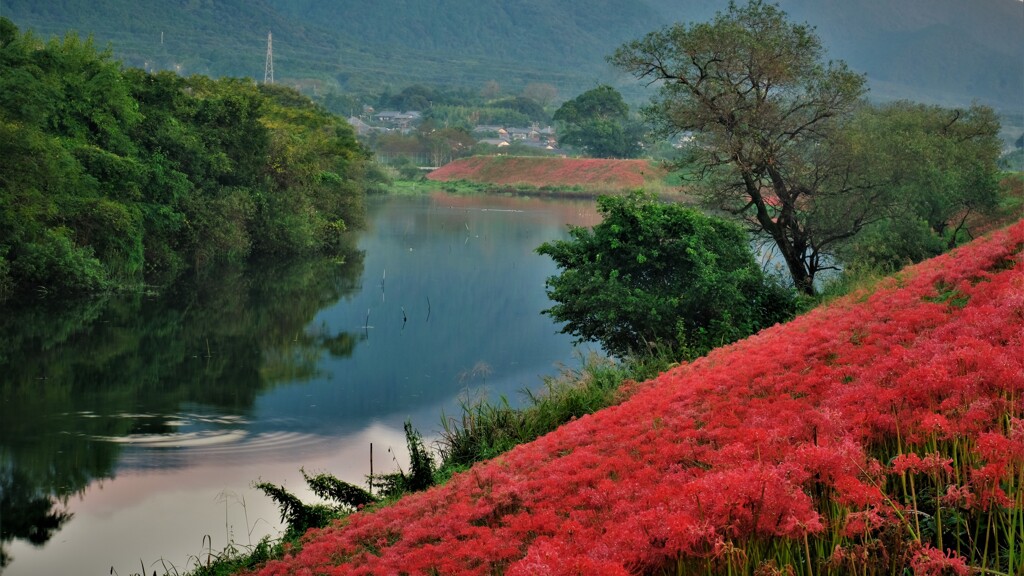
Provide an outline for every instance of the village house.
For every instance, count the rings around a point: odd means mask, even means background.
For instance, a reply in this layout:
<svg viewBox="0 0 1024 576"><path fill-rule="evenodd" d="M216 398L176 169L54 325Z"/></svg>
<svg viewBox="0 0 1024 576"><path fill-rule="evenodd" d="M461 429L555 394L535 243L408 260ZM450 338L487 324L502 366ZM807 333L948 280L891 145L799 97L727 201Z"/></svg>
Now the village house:
<svg viewBox="0 0 1024 576"><path fill-rule="evenodd" d="M549 126L542 128L536 125L527 128L523 127L512 127L508 128L491 125L478 125L473 130L474 134L487 135L477 141L481 143L500 147L507 146L513 143L550 150L557 148L557 140L554 128Z"/></svg>
<svg viewBox="0 0 1024 576"><path fill-rule="evenodd" d="M404 133L410 131L412 126L420 121L422 117L421 111L408 111L404 112L394 111L381 111L374 114L374 119L386 128L394 130L398 130Z"/></svg>

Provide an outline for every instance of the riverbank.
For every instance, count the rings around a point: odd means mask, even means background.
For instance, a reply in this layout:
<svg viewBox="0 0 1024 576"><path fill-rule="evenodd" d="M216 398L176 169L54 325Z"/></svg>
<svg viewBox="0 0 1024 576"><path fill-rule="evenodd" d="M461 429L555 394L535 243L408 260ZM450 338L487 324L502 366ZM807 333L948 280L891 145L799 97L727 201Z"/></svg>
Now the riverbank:
<svg viewBox="0 0 1024 576"><path fill-rule="evenodd" d="M1014 574L1022 565L1019 543L1024 537L1024 363L1021 357L1024 277L1024 221L1012 227L901 272L897 276L647 381L625 402L574 422L454 477L449 483L370 514L355 514L334 527L308 533L301 547L264 566L260 574L289 574L304 571L446 573L627 573L638 568L648 573L732 570L745 574L764 566L789 566L798 574L981 568L990 573Z"/></svg>

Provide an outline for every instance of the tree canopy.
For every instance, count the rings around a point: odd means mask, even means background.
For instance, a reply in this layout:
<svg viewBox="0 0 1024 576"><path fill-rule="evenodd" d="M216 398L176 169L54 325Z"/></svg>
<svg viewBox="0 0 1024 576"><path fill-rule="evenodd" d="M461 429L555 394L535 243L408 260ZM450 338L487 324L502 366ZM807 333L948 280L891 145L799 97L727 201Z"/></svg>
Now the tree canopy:
<svg viewBox="0 0 1024 576"><path fill-rule="evenodd" d="M629 108L618 91L606 84L584 92L575 98L564 103L555 113L553 118L558 124L559 141L561 145L567 145L579 148L589 156L613 158L634 158L641 152L642 126L630 118Z"/></svg>
<svg viewBox="0 0 1024 576"><path fill-rule="evenodd" d="M752 254L746 233L737 225L679 205L659 202L649 195L635 193L625 197L603 196L597 202L604 220L592 228L570 227L570 239L543 243L537 252L551 257L562 271L547 280L548 296L556 303L544 313L565 324L562 331L585 341L599 341L608 352L618 357L660 350L693 358L719 346L739 339L786 318L791 310L791 297L764 277Z"/></svg>
<svg viewBox="0 0 1024 576"><path fill-rule="evenodd" d="M970 236L969 218L981 214L989 214L999 208L1002 196L998 183L1000 146L998 123L991 108L976 105L964 111L901 101L860 108L843 137L850 154L860 158L858 164L877 185L890 191L892 201L883 218L873 223L839 250L845 264L855 266L865 265L888 271L938 254Z"/></svg>

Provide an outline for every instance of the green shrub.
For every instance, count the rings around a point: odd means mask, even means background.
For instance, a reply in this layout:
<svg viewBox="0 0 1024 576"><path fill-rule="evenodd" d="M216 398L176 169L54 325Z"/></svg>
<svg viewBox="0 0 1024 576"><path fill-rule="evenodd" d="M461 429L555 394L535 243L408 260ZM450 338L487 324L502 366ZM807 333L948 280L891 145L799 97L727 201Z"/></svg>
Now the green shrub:
<svg viewBox="0 0 1024 576"><path fill-rule="evenodd" d="M566 323L562 331L577 337L579 341L599 341L610 354L623 357L663 350L689 358L701 355L713 348L730 343L791 316L795 298L764 275L754 259L747 235L739 226L680 205L660 202L647 193L634 193L625 197L598 197L598 208L604 220L593 228L571 227L570 239L544 243L536 251L552 257L562 273L547 280L548 296L556 303L545 312L557 321Z"/></svg>
<svg viewBox="0 0 1024 576"><path fill-rule="evenodd" d="M410 460L410 470L408 474L401 470L394 473L375 475L370 478L374 487L386 498L398 497L405 493L425 490L434 484L435 465L429 452L423 444L422 436L413 428L411 421L407 420L404 425L405 433Z"/></svg>
<svg viewBox="0 0 1024 576"><path fill-rule="evenodd" d="M96 258L92 248L77 246L71 238L71 231L66 227L46 230L42 238L35 242L24 244L10 266L14 276L20 278L22 288L33 290L44 294L53 293L64 294L97 291L107 287L107 279L101 262Z"/></svg>
<svg viewBox="0 0 1024 576"><path fill-rule="evenodd" d="M947 242L933 231L924 219L909 217L885 219L866 228L850 243L842 248L841 255L847 268L877 270L883 273L891 273L899 270L909 264L919 262L945 252Z"/></svg>

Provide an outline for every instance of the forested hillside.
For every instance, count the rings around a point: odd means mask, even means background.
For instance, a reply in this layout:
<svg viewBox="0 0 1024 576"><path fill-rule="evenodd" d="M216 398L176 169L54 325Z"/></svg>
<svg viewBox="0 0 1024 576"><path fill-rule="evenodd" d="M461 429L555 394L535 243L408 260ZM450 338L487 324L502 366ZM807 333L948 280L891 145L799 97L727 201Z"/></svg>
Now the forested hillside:
<svg viewBox="0 0 1024 576"><path fill-rule="evenodd" d="M490 80L520 86L529 81L552 82L569 93L609 73L603 57L619 42L643 33L659 18L643 5L621 6L609 0L554 3L547 0L517 2L450 0L427 4L401 0L381 2L329 2L322 0L180 0L175 2L112 0L97 2L69 0L41 3L30 0L4 0L1 14L44 35L61 35L68 29L95 36L99 43L113 42L114 53L131 66L176 69L180 72L263 78L268 31L274 34L275 79L313 80L351 90L417 82L444 85L479 86Z"/></svg>
<svg viewBox="0 0 1024 576"><path fill-rule="evenodd" d="M95 1L81 0L3 0L0 4L0 15L11 19L20 29L33 31L44 39L73 30L83 37L93 35L100 49L110 43L115 56L129 66L147 69L178 70L185 74L204 74L214 76L263 77L267 32L273 30L280 43L279 58L285 61L320 56L309 63L321 68L333 61L338 49L334 36L323 29L308 28L283 18L264 0L99 0Z"/></svg>
<svg viewBox="0 0 1024 576"><path fill-rule="evenodd" d="M351 90L422 83L477 87L494 80L507 90L518 90L531 81L557 85L564 99L600 83L616 83L617 77L604 60L622 42L677 21L701 21L727 6L724 0L644 0L639 2L526 0L512 3L495 0L445 0L428 4L406 0L385 0L377 2L310 0L100 0L3 0L0 14L47 37L70 29L93 34L101 45L112 41L115 54L131 66L178 69L185 73L263 77L268 31L274 32L275 79ZM967 105L974 99L1018 114L1024 85L1024 9L1018 0L985 0L980 2L909 0L900 2L781 0L780 5L796 20L815 25L832 57L847 60L856 70L867 73L877 98L905 98L948 105Z"/></svg>
<svg viewBox="0 0 1024 576"><path fill-rule="evenodd" d="M434 55L455 61L442 73L457 82L504 81L511 73L513 82L538 73L582 81L602 68L604 56L614 44L645 32L659 17L642 2L624 4L613 0L570 0L559 2L548 0L525 0L514 2L499 0L443 0L427 3L414 0L390 0L386 2L326 2L322 0L279 0L274 3L281 13L307 23L327 23L345 39L353 40L398 63L420 60L430 61ZM474 66L474 61L487 62L484 66Z"/></svg>

